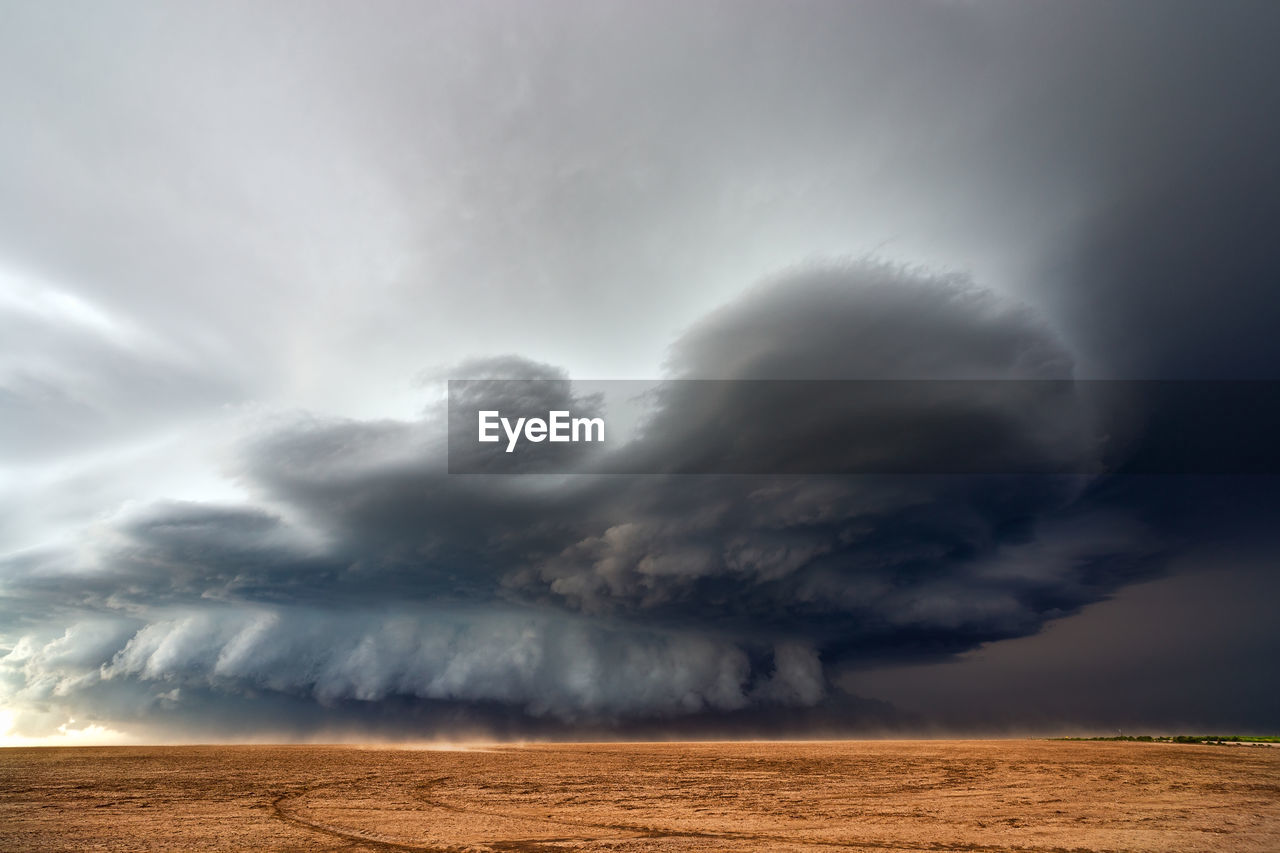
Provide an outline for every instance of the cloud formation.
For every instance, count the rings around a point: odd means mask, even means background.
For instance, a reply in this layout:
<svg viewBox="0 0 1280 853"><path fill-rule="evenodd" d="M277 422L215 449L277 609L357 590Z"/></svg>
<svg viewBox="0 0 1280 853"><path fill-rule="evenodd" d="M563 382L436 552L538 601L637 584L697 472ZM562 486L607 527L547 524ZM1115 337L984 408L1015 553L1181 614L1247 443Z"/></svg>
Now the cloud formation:
<svg viewBox="0 0 1280 853"><path fill-rule="evenodd" d="M830 682L827 669L901 660L937 660L993 640L1028 635L1147 573L1152 550L1140 524L1113 510L1094 512L1084 500L1088 478L1039 476L617 477L449 476L443 467L444 417L435 405L417 422L303 419L270 429L243 445L239 475L256 500L240 507L168 502L138 508L91 533L78 551L29 555L6 565L6 611L29 622L4 662L11 690L29 706L86 707L101 691L137 691L137 708L180 717L193 690L227 705L266 693L346 709L403 702L506 707L528 720L615 724L848 701ZM1071 358L1027 311L957 279L862 263L802 270L759 288L691 329L672 349L671 377L834 379L867 369L890 376L1065 378ZM659 389L654 413L635 440L642 452L678 454L696 447L706 417L746 407L745 432L795 447L784 408L747 399L698 400ZM556 378L557 394L572 394L572 382L553 369L505 357L464 372ZM1057 413L1015 422L1023 433L1045 428ZM858 412L842 412L835 431L853 429ZM904 436L898 451L914 453L916 437Z"/></svg>

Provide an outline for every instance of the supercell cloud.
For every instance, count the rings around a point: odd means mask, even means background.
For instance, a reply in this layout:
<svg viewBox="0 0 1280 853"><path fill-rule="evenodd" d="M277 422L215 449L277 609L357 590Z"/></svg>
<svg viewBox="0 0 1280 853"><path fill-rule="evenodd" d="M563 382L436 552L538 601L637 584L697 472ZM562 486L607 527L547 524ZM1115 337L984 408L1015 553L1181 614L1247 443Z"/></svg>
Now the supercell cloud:
<svg viewBox="0 0 1280 853"><path fill-rule="evenodd" d="M305 420L269 429L241 447L238 475L257 500L240 505L156 503L104 524L71 552L55 551L9 565L9 616L33 623L5 660L12 690L25 702L64 705L81 718L102 694L133 693L139 714L180 714L188 694L249 703L266 692L352 711L389 700L506 706L529 718L619 725L706 712L816 706L832 696L829 671L891 660L933 661L992 641L1034 633L1048 620L1073 612L1148 572L1152 546L1141 524L1114 509L1092 509L1084 476L581 477L564 480L452 476L443 471L443 422L437 412L412 421ZM769 283L693 327L672 347L671 375L729 378L974 377L1064 378L1071 358L1028 310L954 277L932 277L871 263L803 270ZM637 442L660 455L695 451L707 405L680 393L658 393L658 407ZM750 441L750 433L793 447L789 411L775 405L776 423L766 422L752 400L717 400L721 417L738 403L754 406L733 440ZM507 358L464 368L554 377L556 370ZM565 405L571 382L552 383L548 406ZM855 430L859 413L851 411L835 432ZM1020 428L1052 430L1024 417ZM899 452L919 452L908 437Z"/></svg>

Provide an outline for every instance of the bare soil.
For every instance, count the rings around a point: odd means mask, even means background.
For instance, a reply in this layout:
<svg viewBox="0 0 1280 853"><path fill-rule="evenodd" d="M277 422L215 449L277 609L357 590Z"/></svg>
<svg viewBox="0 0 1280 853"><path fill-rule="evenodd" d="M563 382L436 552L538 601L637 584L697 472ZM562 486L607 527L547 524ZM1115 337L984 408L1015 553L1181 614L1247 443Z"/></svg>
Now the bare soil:
<svg viewBox="0 0 1280 853"><path fill-rule="evenodd" d="M504 746L458 750L293 746L0 749L0 851L308 850L377 851L831 851L1280 851L1280 749L1263 747L1093 742L999 741L861 741L857 742L600 744Z"/></svg>

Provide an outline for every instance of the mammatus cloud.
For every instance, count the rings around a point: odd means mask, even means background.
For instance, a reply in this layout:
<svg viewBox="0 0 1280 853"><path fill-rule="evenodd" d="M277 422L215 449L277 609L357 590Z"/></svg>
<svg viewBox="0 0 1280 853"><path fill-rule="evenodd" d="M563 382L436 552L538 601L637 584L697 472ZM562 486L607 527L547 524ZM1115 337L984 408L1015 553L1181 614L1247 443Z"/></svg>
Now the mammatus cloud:
<svg viewBox="0 0 1280 853"><path fill-rule="evenodd" d="M71 715L123 725L135 717L192 723L215 706L259 729L326 719L372 724L390 707L472 708L480 720L503 715L505 730L569 724L618 727L720 714L768 717L783 708L846 708L853 699L830 682L829 671L887 661L944 659L992 640L1027 635L1151 571L1148 534L1121 510L1090 505L1088 478L1078 476L728 477L451 477L444 471L444 415L434 408L416 422L299 419L245 441L238 474L255 499L242 507L167 502L137 509L87 533L76 550L27 554L6 564L3 606L13 629L2 665L7 691L25 709L18 722L33 730ZM1067 378L1072 359L1030 312L958 278L860 263L802 269L763 286L692 327L671 349L670 376L733 378ZM634 443L647 453L682 453L706 438L707 401L659 391L654 412ZM774 406L774 422L750 399L724 399L720 407L750 407L746 431L789 444L787 413ZM508 358L465 366L468 374L563 377L554 369ZM1052 410L1006 422L1023 433L1055 435ZM1093 453L1094 445L1048 443L1053 452ZM292 717L253 715L283 701ZM573 394L568 379L548 386L555 395ZM897 450L917 453L917 437L903 437Z"/></svg>

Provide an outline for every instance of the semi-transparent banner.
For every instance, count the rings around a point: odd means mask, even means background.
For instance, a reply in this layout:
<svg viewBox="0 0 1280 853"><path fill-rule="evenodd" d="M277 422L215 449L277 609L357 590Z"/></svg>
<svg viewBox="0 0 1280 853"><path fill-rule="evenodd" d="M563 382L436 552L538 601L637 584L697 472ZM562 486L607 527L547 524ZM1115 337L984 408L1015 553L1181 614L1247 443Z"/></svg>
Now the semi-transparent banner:
<svg viewBox="0 0 1280 853"><path fill-rule="evenodd" d="M1045 474L1280 474L1280 381L945 380L468 380L448 381L448 459L450 474Z"/></svg>

